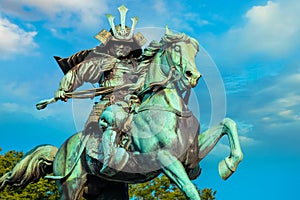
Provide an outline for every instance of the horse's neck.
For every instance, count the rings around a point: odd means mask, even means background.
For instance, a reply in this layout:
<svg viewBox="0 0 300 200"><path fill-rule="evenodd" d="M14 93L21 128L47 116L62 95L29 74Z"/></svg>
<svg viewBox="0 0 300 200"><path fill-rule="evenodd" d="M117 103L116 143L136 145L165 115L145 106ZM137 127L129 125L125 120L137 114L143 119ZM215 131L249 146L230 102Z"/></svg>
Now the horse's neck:
<svg viewBox="0 0 300 200"><path fill-rule="evenodd" d="M169 66L166 60L162 55L162 51L160 50L154 57L151 63L149 64L147 74L145 78L144 87L144 89L149 87L151 83L158 83L162 82L167 79L168 74L165 74L167 73L163 71L163 68L168 68Z"/></svg>
<svg viewBox="0 0 300 200"><path fill-rule="evenodd" d="M155 83L159 83L152 88L151 92L147 92L143 98L141 107L145 106L146 107L158 107L163 108L166 110L175 110L179 111L186 110L186 106L183 101L172 81L168 81L165 83L166 80L169 75L171 68L166 58L166 54L162 55L162 51L159 51L155 56L150 64L149 64L143 87L145 91L149 91L149 87ZM160 83L164 83L164 84L165 85L160 85Z"/></svg>

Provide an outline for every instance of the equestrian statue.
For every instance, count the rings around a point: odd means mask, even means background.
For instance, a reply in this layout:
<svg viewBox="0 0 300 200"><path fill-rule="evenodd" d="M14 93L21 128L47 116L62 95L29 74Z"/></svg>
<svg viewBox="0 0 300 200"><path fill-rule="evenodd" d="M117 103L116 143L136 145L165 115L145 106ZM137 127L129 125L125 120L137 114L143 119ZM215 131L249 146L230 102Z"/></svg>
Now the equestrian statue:
<svg viewBox="0 0 300 200"><path fill-rule="evenodd" d="M100 95L100 100L95 104L83 130L71 136L58 148L51 145L41 145L34 148L21 159L11 171L3 175L0 179L0 190L7 185L24 186L43 177L56 180L61 200L78 200L84 197L88 199L128 199L128 183L140 183L148 181L163 173L183 192L187 199L199 200L200 196L191 180L195 179L202 173L199 163L215 146L225 134L229 140L230 154L219 163L219 174L225 180L234 173L243 156L239 141L236 124L232 119L226 118L216 125L201 133L199 122L188 107L191 89L197 86L201 73L197 70L195 59L199 46L197 40L183 33L173 33L167 26L165 35L158 41L153 41L143 50L146 40L141 33L134 34L138 17L131 18L132 22L131 28L125 25L127 9L123 4L119 8L121 24L115 26L113 15L107 15L111 29L108 31L104 29L95 36L102 44L92 49L80 51L67 58L54 57L65 74L53 98L37 103L37 109L43 109L49 104L59 100L66 101L70 98L92 98ZM99 87L88 90L75 90L86 82L98 83Z"/></svg>

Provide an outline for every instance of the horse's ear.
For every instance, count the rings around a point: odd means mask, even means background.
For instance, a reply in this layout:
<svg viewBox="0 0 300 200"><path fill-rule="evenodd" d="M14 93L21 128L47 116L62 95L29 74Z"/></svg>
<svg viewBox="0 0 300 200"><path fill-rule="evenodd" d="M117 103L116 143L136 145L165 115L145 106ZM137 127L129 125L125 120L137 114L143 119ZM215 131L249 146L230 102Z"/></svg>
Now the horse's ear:
<svg viewBox="0 0 300 200"><path fill-rule="evenodd" d="M164 34L169 34L169 35L173 34L171 30L169 28L167 24L166 27L166 33Z"/></svg>

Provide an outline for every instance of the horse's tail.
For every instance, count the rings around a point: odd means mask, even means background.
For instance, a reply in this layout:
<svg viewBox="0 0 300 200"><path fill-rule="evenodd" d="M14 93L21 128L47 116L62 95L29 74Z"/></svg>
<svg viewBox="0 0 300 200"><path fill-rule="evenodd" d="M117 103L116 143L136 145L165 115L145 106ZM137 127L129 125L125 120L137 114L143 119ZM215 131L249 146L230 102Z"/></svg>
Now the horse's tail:
<svg viewBox="0 0 300 200"><path fill-rule="evenodd" d="M0 192L6 185L10 185L18 187L23 187L27 186L30 182L36 182L42 177L49 173L52 173L53 171L52 165L56 154L58 150L58 148L54 146L50 145L41 145L34 148L23 156L23 157L16 165L12 170L3 175L0 179Z"/></svg>

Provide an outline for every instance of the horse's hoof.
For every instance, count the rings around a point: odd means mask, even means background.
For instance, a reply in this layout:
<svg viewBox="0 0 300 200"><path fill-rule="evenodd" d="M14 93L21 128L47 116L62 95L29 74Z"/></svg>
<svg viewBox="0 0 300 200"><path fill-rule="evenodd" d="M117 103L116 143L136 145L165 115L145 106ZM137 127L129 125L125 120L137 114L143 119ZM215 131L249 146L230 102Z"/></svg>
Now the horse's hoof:
<svg viewBox="0 0 300 200"><path fill-rule="evenodd" d="M194 180L199 177L201 173L201 169L199 165L198 164L195 168L191 169L188 170L188 176L190 180Z"/></svg>
<svg viewBox="0 0 300 200"><path fill-rule="evenodd" d="M220 162L218 168L219 174L223 180L227 180L234 172L228 165L227 161L226 163L226 158Z"/></svg>

